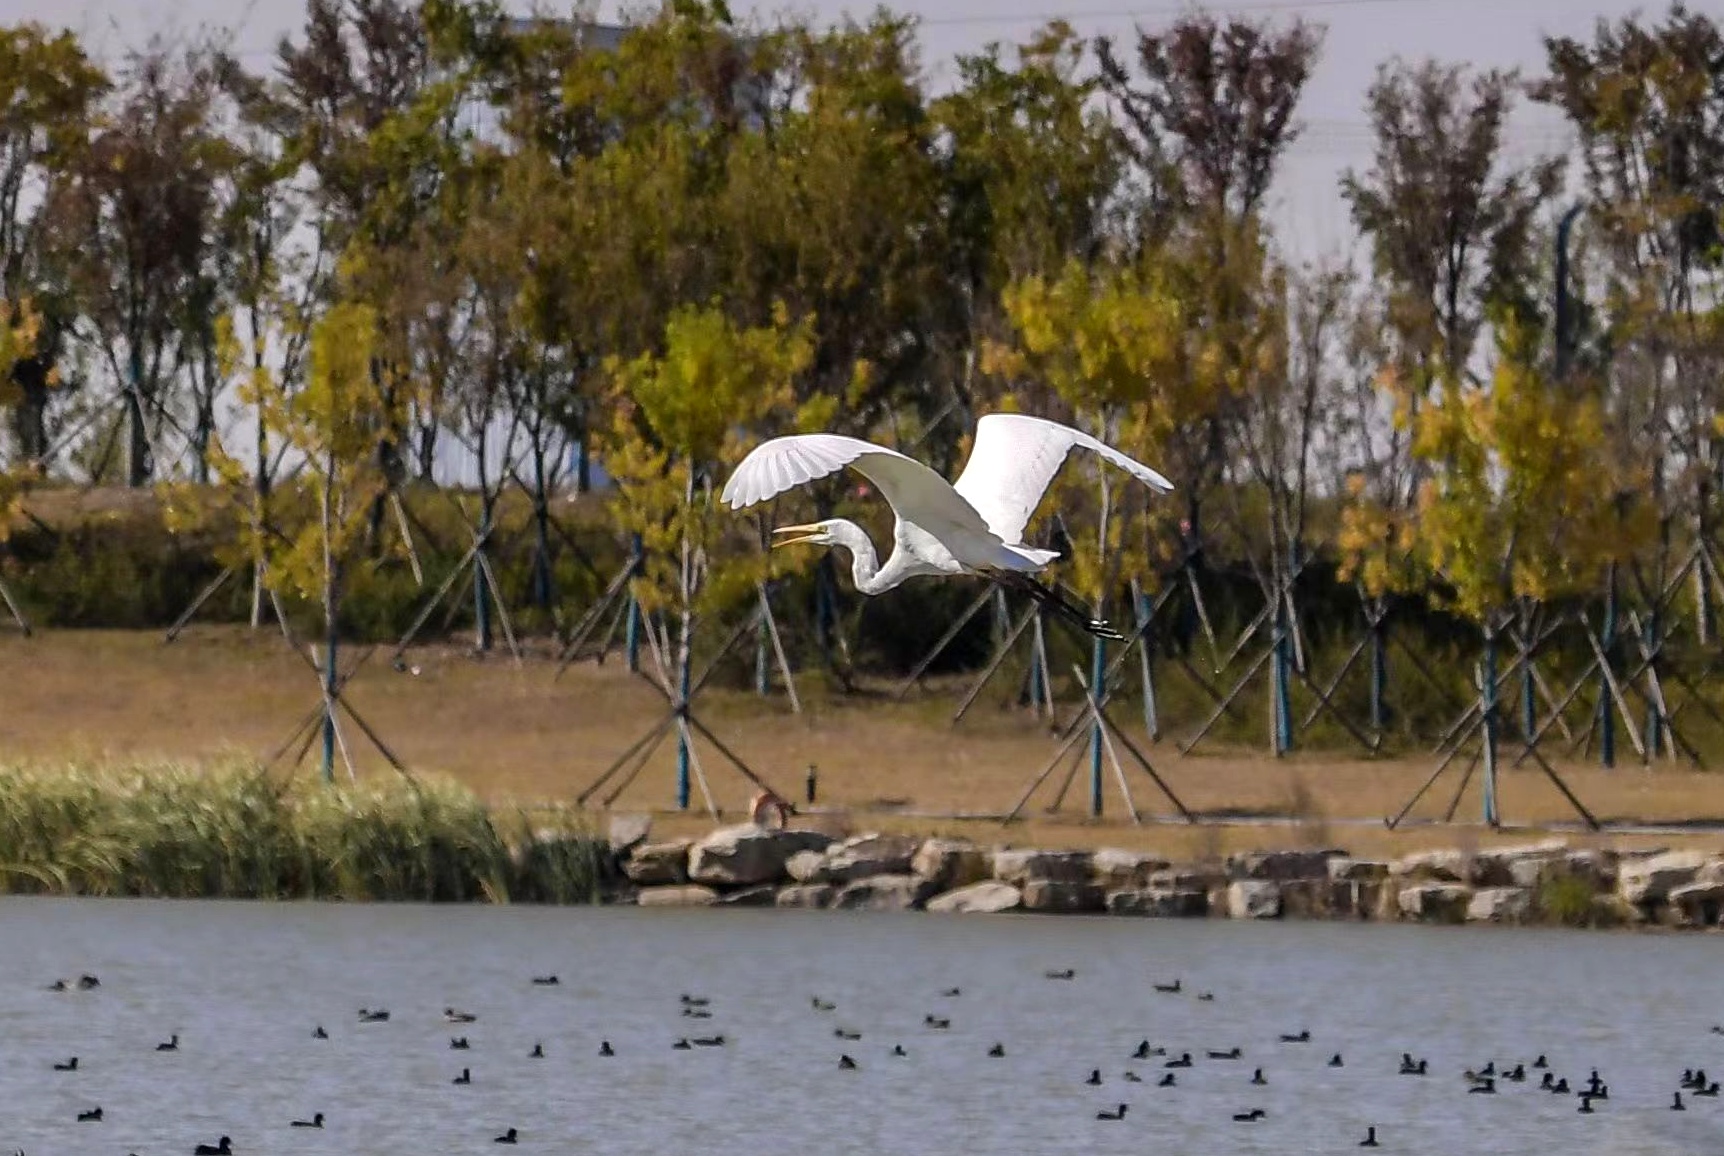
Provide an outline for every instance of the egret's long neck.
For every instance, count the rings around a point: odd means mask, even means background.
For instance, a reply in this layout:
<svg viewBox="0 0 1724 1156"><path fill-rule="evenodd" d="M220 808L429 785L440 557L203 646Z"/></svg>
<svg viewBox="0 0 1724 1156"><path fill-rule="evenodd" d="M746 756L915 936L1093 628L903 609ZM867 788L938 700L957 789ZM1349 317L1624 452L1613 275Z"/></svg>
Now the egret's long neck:
<svg viewBox="0 0 1724 1156"><path fill-rule="evenodd" d="M880 580L880 565L877 553L871 539L861 528L850 523L843 523L834 529L835 545L848 550L852 556L852 576L855 587L860 593L872 595L887 587Z"/></svg>

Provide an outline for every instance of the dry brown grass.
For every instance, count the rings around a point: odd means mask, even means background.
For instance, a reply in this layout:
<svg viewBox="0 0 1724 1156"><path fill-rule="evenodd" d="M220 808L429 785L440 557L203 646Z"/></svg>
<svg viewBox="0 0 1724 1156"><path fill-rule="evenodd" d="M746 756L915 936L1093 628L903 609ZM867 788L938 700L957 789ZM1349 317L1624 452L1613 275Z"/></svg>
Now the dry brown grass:
<svg viewBox="0 0 1724 1156"><path fill-rule="evenodd" d="M18 759L102 755L196 759L237 752L256 756L272 751L319 698L312 674L275 634L200 627L168 647L154 633L60 632L0 640L0 686L7 688L0 720L0 754ZM518 671L505 656L476 660L457 647L417 649L407 659L420 673L397 673L376 656L349 687L351 702L413 768L445 772L493 799L570 800L660 715L662 699L616 665L574 667L556 681L547 657L532 658ZM714 731L787 796L799 800L806 766L817 763L822 806L991 814L1005 811L1054 752L1044 722L982 704L956 729L947 723L953 696L937 691L904 704L813 696L805 715L792 717L782 700L711 691L699 706ZM1281 761L1244 751L1184 757L1165 742L1148 750L1163 775L1193 810L1280 816L1283 822L1193 829L1180 825L1130 826L1110 775L1106 821L1086 819L1087 769L1071 787L1061 816L1043 813L1061 775L1055 774L1025 809L1026 822L1003 828L996 822L868 813L823 820L836 826L957 833L1016 844L1140 846L1191 856L1258 847L1332 843L1364 855L1456 842L1454 829L1421 826L1388 833L1377 820L1399 808L1434 765L1425 756L1375 761L1305 753ZM1724 817L1724 777L1662 765L1653 770L1564 767L1572 787L1602 819L1622 821L1691 821ZM1502 778L1500 812L1515 823L1571 820L1567 805L1537 770L1521 769ZM617 809L658 810L671 806L674 755L667 743L615 803ZM703 742L698 755L720 806L735 814L754 790ZM1147 816L1170 813L1149 780L1128 769L1134 795ZM1458 763L1421 804L1418 816L1439 814L1457 784ZM350 729L348 741L366 774L386 771L383 761ZM705 827L704 817L666 815L657 824L662 832ZM1464 820L1479 815L1476 781L1458 812ZM1675 843L1677 837L1610 837L1617 843ZM1684 835L1680 840L1724 847L1724 835ZM1479 832L1481 845L1528 836Z"/></svg>

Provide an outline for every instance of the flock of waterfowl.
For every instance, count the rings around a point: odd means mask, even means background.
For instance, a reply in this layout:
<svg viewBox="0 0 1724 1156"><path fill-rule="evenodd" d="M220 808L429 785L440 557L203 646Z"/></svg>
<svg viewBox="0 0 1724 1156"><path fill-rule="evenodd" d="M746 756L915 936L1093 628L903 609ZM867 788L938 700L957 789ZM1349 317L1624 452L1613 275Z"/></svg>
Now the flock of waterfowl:
<svg viewBox="0 0 1724 1156"><path fill-rule="evenodd" d="M1595 1067L1582 1079L1559 1075L1543 1053L1528 1061L1503 1062L1494 1059L1459 1073L1467 1095L1498 1095L1523 1084L1540 1093L1575 1098L1580 1114L1596 1114L1611 1098L1610 1085ZM1119 1057L1126 1065L1110 1076L1112 1065L1091 1067L1086 1076L1073 1076L1084 1085L1098 1088L1114 1083L1179 1091L1181 1075L1200 1066L1192 1051L1176 1052L1143 1039ZM1666 1106L1671 1111L1689 1111L1689 1099L1718 1099L1721 1087L1701 1067L1684 1068ZM1247 1048L1237 1045L1202 1050L1204 1069L1244 1071ZM713 1019L713 1000L707 996L682 993L676 1005L681 1018L695 1022ZM725 1033L679 1035L668 1047L676 1051L726 1047ZM1401 1076L1419 1078L1431 1075L1429 1060L1403 1051L1392 1070ZM199 1142L189 1148L194 1156L234 1156L234 1140L224 1134L213 1143ZM1273 1051L1312 1044L1316 1040L1308 1028L1281 1034L1268 1046ZM1241 1100L1248 1101L1250 1089L1269 1085L1267 1070L1253 1058L1249 1077L1240 1077ZM1134 1106L1128 1101L1117 1101L1093 1111L1095 1121L1124 1122ZM1233 1123L1251 1125L1270 1118L1264 1107L1243 1103L1230 1115ZM100 986L99 978L87 974L74 981L55 981L47 990L55 992L89 991ZM450 1006L443 1008L442 1021L455 1027L477 1023L478 1015ZM280 1128L323 1129L325 1112L317 1111L304 1118L280 1121ZM1360 1148L1380 1148L1392 1142L1373 1124L1364 1124ZM387 1024L392 1020L388 1009L364 1007L356 1012L359 1024ZM839 1050L833 1062L839 1071L860 1072L865 1065L849 1050ZM921 1022L927 1032L951 1029L953 1016L928 1012ZM810 997L810 1009L816 1016L838 1013L839 1003L816 994ZM831 1037L846 1044L864 1040L863 1031L837 1022ZM525 1135L513 1125L502 1127L492 1142L504 1145L521 1144ZM105 1111L98 1103L77 1112L77 1123L101 1124ZM1181 979L1151 985L1161 995L1179 996L1187 991ZM911 1052L901 1040L882 1053L887 1062L910 1059ZM54 1072L80 1074L77 1055L51 1062ZM181 1035L175 1033L153 1047L158 1054L181 1051ZM477 1078L470 1063L451 1076L451 1085L471 1085ZM467 1034L449 1036L448 1050L468 1053L474 1050ZM1054 982L1074 979L1076 969L1045 970L1043 978ZM600 1059L618 1056L618 1046L603 1038L594 1051ZM533 1060L547 1057L544 1041L535 1041L524 1054ZM996 1041L984 1051L987 1058L1005 1058L1005 1042ZM533 986L558 986L557 975L538 975L529 980ZM1328 1069L1348 1066L1341 1052L1334 1052L1325 1062ZM939 990L940 999L955 1000L964 994L958 986ZM328 1040L330 1035L320 1023L309 1032L314 1040ZM1213 1002L1213 992L1196 992L1198 1001ZM1724 1034L1724 1027L1713 1027L1714 1034Z"/></svg>

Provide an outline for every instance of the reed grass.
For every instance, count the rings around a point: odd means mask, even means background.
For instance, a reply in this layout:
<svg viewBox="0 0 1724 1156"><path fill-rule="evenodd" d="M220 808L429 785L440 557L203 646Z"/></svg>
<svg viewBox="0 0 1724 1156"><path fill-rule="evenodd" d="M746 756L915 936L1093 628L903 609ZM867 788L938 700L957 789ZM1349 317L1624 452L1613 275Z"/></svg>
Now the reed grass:
<svg viewBox="0 0 1724 1156"><path fill-rule="evenodd" d="M265 778L254 764L234 760L208 765L165 762L0 765L0 893L207 898L583 903L598 900L611 864L607 846L578 815L488 808L471 790L437 777L377 778L332 787L301 776L284 784Z"/></svg>

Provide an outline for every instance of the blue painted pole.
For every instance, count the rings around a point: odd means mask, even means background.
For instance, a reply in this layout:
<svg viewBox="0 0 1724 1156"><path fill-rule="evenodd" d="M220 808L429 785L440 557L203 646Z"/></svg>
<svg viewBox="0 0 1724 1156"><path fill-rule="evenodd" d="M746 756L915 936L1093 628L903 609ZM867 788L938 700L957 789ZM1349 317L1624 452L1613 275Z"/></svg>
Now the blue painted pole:
<svg viewBox="0 0 1724 1156"><path fill-rule="evenodd" d="M1483 807L1484 822L1491 827L1498 826L1497 789L1496 647L1493 628L1486 626L1484 636L1483 676L1481 682L1481 702L1484 752Z"/></svg>
<svg viewBox="0 0 1724 1156"><path fill-rule="evenodd" d="M1379 616L1371 623L1370 656L1370 714L1373 731L1379 734L1384 730L1386 721L1385 696L1387 670L1386 635L1381 617Z"/></svg>
<svg viewBox="0 0 1724 1156"><path fill-rule="evenodd" d="M625 645L627 668L632 673L639 673L639 663L641 626L641 613L639 604L631 590L628 596L625 627ZM632 540L632 564L637 572L644 556L643 543L641 537L637 533Z"/></svg>
<svg viewBox="0 0 1724 1156"><path fill-rule="evenodd" d="M1274 652L1272 664L1272 730L1274 754L1278 757L1289 752L1292 747L1292 728L1290 694L1291 654L1291 631L1284 598L1281 591L1277 589L1274 619Z"/></svg>
<svg viewBox="0 0 1724 1156"><path fill-rule="evenodd" d="M1145 628L1153 605L1148 595L1139 590L1136 600L1136 615L1140 636L1143 710L1146 733L1151 742L1157 741L1159 737L1158 713L1153 671L1153 633Z"/></svg>
<svg viewBox="0 0 1724 1156"><path fill-rule="evenodd" d="M331 613L328 617L324 668L323 672L325 705L322 736L322 772L325 783L333 783L335 775L336 739L335 703L338 690L336 675L337 666L338 634L335 616Z"/></svg>
<svg viewBox="0 0 1724 1156"><path fill-rule="evenodd" d="M488 587L485 570L480 560L481 554L475 554L473 559L474 573L474 597L476 640L476 649L482 653L488 653L493 645ZM491 518L487 508L482 513L479 535L479 542L487 541Z"/></svg>
<svg viewBox="0 0 1724 1156"><path fill-rule="evenodd" d="M1522 665L1521 710L1521 722L1524 742L1530 747L1537 730L1535 691L1536 687L1533 670L1533 656L1530 647L1530 626L1529 628L1529 648L1525 653L1525 660Z"/></svg>
<svg viewBox="0 0 1724 1156"><path fill-rule="evenodd" d="M1045 684L1043 662L1042 664L1043 646L1042 624L1039 610L1035 610L1036 619L1033 625L1030 684L1030 704L1032 709L1038 711L1048 702L1048 690Z"/></svg>
<svg viewBox="0 0 1724 1156"><path fill-rule="evenodd" d="M1101 720L1097 717L1092 720L1090 747L1090 813L1092 818L1101 818L1103 811L1103 736ZM1092 647L1092 661L1089 693L1097 704L1101 702L1105 677L1105 663L1106 643L1101 637L1094 637ZM1100 617L1100 605L1096 617Z"/></svg>
<svg viewBox="0 0 1724 1156"><path fill-rule="evenodd" d="M677 710L679 715L677 761L677 805L679 810L687 810L690 802L690 756L688 727L682 720L688 713L691 688L690 668L691 640L689 636L690 619L685 615L682 626L682 635L679 648L679 686Z"/></svg>
<svg viewBox="0 0 1724 1156"><path fill-rule="evenodd" d="M1615 718L1609 682L1610 665L1614 660L1617 619L1618 586L1616 565L1614 561L1609 564L1607 575L1607 587L1603 629L1603 641L1605 669L1600 674L1598 693L1600 732L1600 751L1601 765L1607 769L1615 767Z"/></svg>
<svg viewBox="0 0 1724 1156"><path fill-rule="evenodd" d="M766 618L762 614L757 629L754 679L757 696L766 697L770 692L768 653L769 639Z"/></svg>
<svg viewBox="0 0 1724 1156"><path fill-rule="evenodd" d="M1648 696L1645 729L1645 747L1648 760L1663 754L1664 729L1663 722L1656 701ZM1654 606L1649 612L1643 631L1645 653L1652 654L1658 635L1658 611ZM1650 670L1656 671L1656 661L1648 665Z"/></svg>

